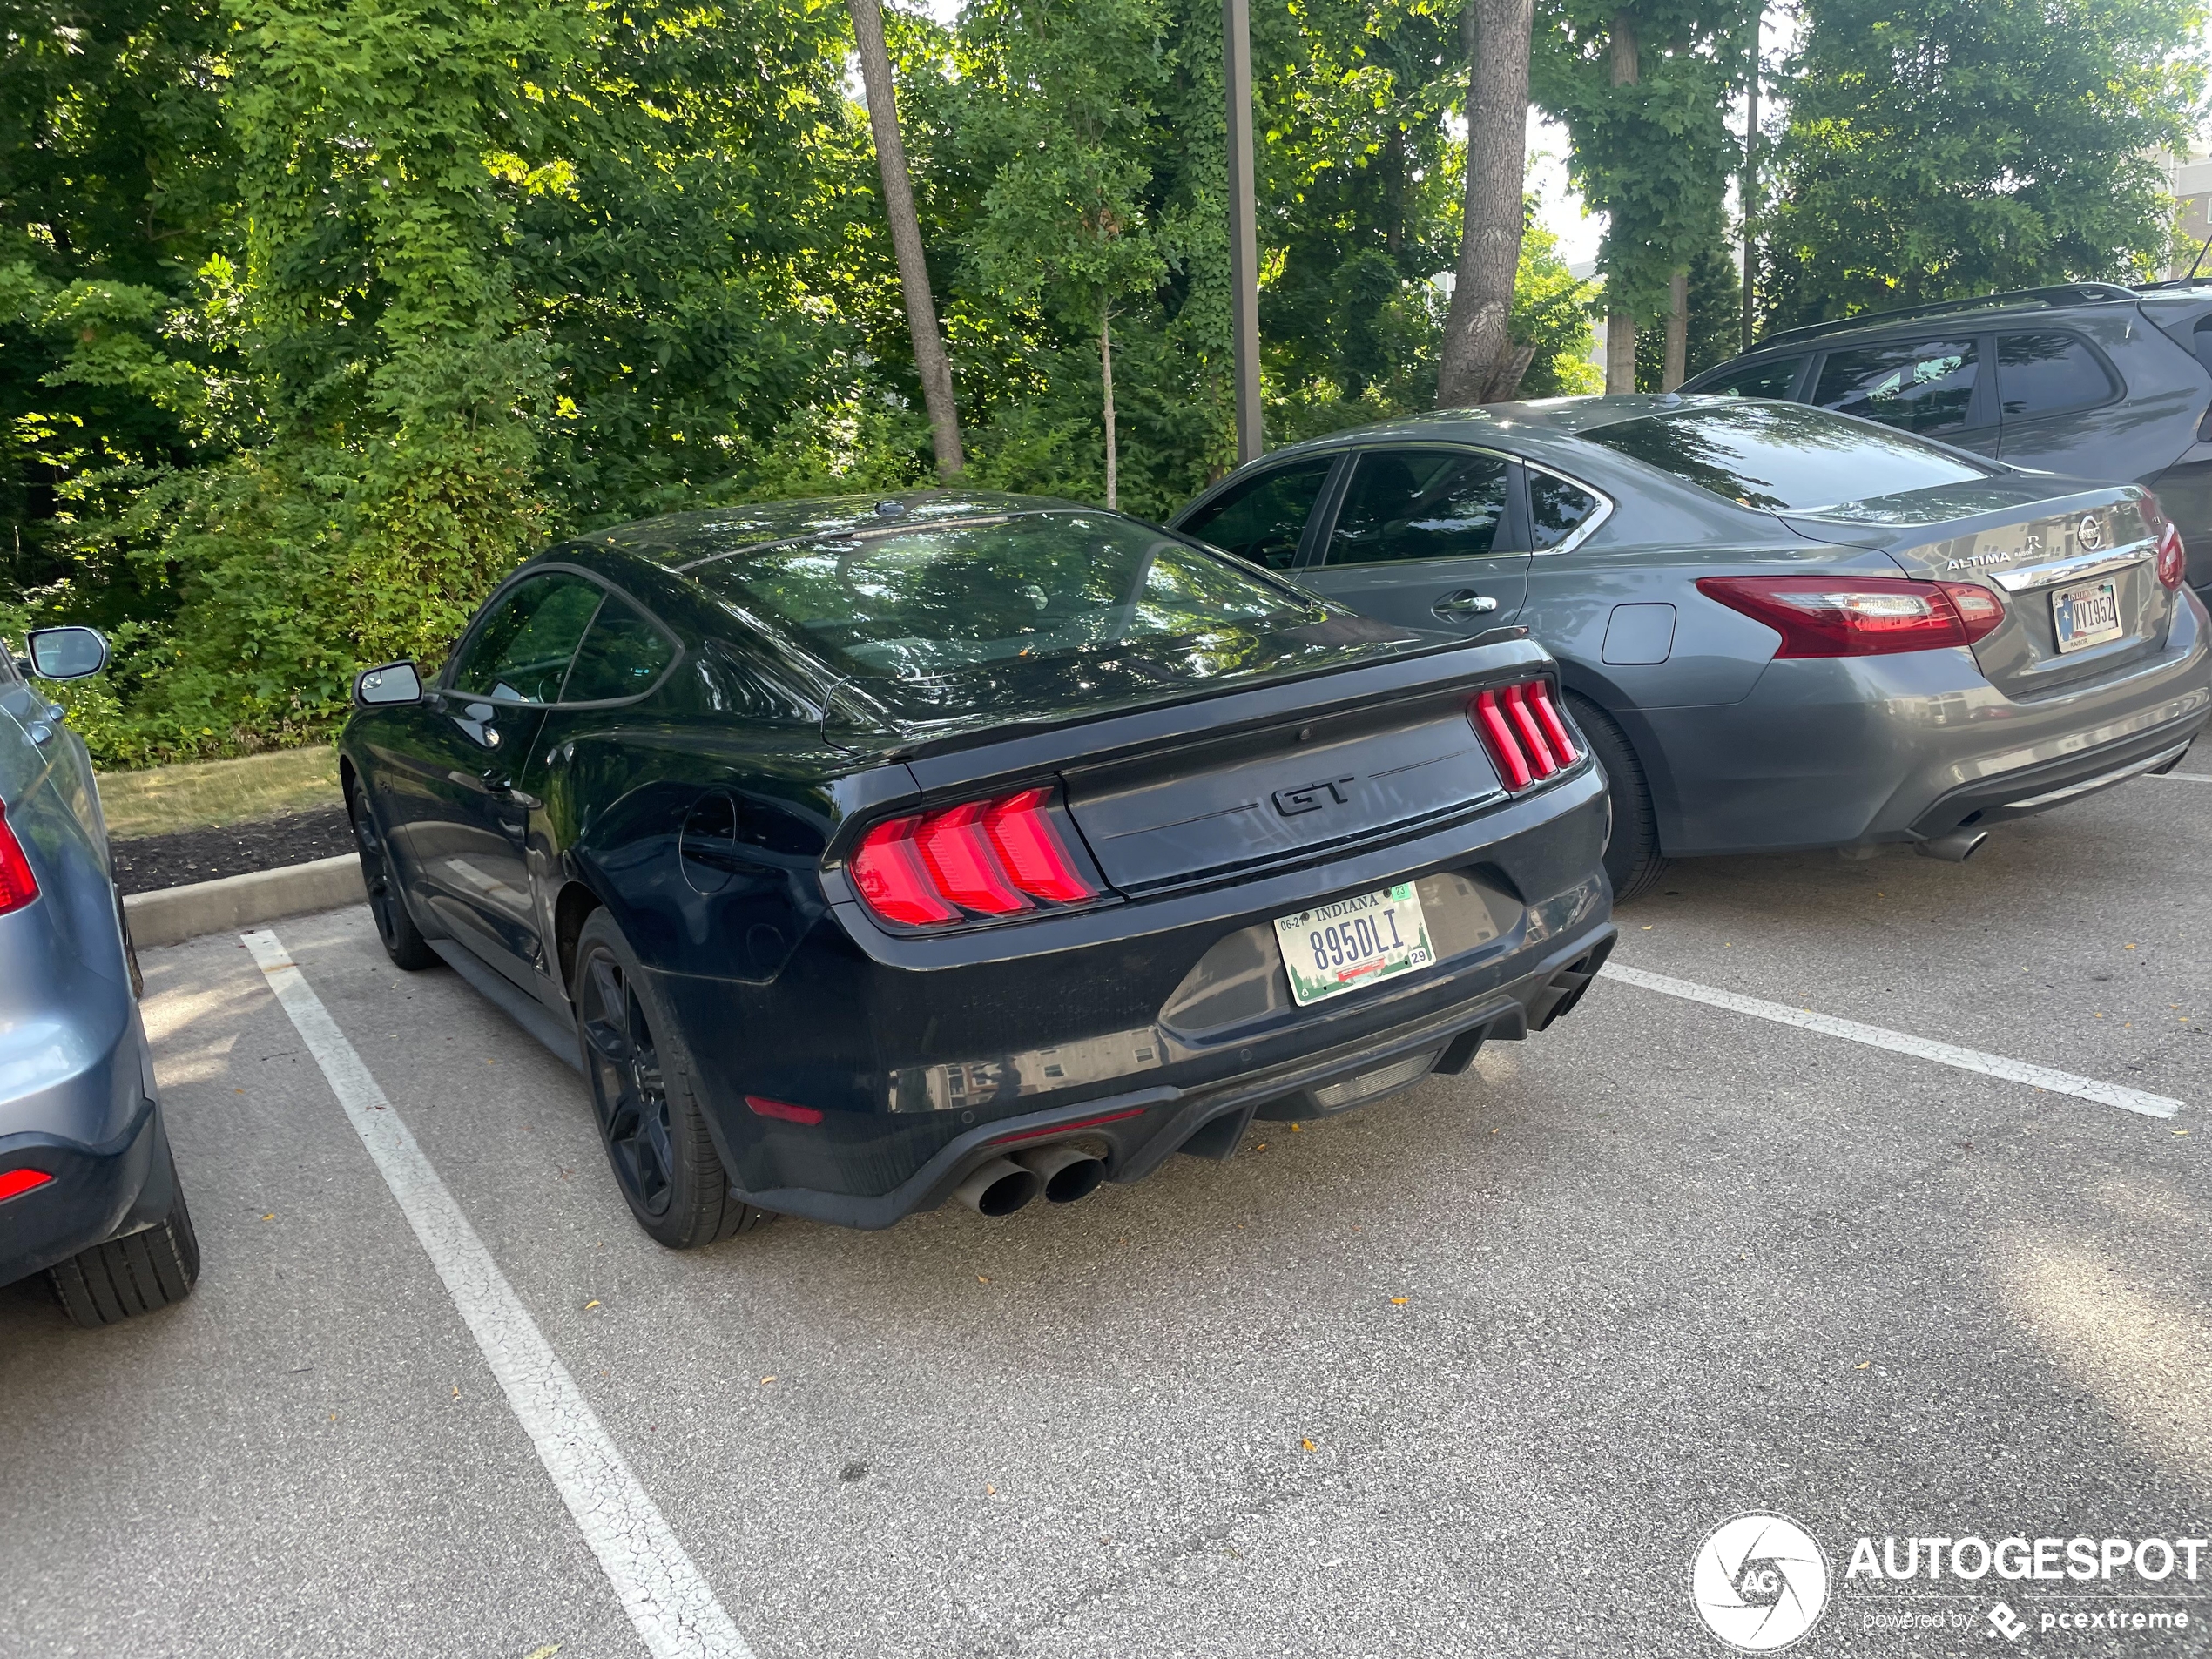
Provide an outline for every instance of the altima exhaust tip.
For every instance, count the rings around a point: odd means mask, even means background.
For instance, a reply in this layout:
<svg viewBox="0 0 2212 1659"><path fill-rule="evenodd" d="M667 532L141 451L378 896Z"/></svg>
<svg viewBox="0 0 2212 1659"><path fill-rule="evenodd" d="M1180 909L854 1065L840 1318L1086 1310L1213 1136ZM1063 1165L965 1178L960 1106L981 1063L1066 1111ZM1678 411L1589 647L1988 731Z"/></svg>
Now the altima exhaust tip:
<svg viewBox="0 0 2212 1659"><path fill-rule="evenodd" d="M1036 1196L1042 1184L1036 1172L1004 1157L997 1157L978 1166L955 1190L955 1197L985 1217L996 1217L1007 1216L1024 1207Z"/></svg>
<svg viewBox="0 0 2212 1659"><path fill-rule="evenodd" d="M1049 1202L1061 1204L1071 1203L1089 1195L1105 1178L1106 1168L1102 1159L1073 1145L1062 1144L1020 1153L1015 1161L1035 1175L1042 1185L1043 1195Z"/></svg>
<svg viewBox="0 0 2212 1659"><path fill-rule="evenodd" d="M1916 843L1916 849L1920 854L1946 861L1964 863L1988 840L1988 831L1958 831Z"/></svg>

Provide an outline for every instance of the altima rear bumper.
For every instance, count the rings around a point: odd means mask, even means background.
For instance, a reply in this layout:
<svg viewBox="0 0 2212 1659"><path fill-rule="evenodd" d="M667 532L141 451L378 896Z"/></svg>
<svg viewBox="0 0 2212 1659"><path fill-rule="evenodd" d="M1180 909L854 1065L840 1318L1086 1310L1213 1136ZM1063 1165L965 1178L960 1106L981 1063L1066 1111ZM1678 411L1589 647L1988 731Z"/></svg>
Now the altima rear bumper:
<svg viewBox="0 0 2212 1659"><path fill-rule="evenodd" d="M882 1194L860 1196L791 1185L738 1195L760 1208L863 1230L886 1229L907 1215L937 1208L979 1163L995 1156L1069 1141L1093 1143L1104 1154L1109 1180L1126 1183L1143 1178L1176 1152L1226 1160L1254 1118L1313 1118L1372 1103L1428 1076L1462 1072L1487 1041L1521 1040L1570 1013L1613 947L1618 934L1601 914L1529 963L1534 952L1462 974L1439 989L1466 994L1402 1024L1254 1071L1186 1088L1165 1083L980 1123L951 1139L899 1184ZM1359 1085L1370 1077L1383 1080L1372 1092L1361 1093ZM1501 967L1516 975L1498 983Z"/></svg>

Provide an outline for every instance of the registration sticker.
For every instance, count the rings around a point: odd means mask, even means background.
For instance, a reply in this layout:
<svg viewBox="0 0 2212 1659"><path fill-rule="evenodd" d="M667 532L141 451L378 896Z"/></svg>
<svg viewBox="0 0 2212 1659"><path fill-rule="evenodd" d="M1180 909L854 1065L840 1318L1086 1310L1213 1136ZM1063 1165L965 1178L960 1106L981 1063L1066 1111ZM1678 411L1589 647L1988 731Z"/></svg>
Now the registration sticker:
<svg viewBox="0 0 2212 1659"><path fill-rule="evenodd" d="M1276 919L1275 924L1294 1000L1304 1006L1429 965L1435 959L1420 900L1413 884L1406 883Z"/></svg>

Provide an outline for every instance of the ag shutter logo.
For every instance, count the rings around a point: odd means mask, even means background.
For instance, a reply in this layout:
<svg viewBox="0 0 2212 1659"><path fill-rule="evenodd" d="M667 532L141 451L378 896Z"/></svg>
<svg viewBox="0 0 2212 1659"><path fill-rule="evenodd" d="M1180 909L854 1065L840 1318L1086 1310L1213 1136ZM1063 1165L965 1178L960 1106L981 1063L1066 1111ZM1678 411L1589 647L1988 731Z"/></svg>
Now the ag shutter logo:
<svg viewBox="0 0 2212 1659"><path fill-rule="evenodd" d="M1724 1644L1745 1653L1768 1653L1787 1649L1812 1629L1827 1607L1830 1569L1817 1544L1804 1528L1784 1516L1754 1512L1724 1521L1706 1536L1693 1557L1689 1580L1690 1600L1709 1630Z"/></svg>

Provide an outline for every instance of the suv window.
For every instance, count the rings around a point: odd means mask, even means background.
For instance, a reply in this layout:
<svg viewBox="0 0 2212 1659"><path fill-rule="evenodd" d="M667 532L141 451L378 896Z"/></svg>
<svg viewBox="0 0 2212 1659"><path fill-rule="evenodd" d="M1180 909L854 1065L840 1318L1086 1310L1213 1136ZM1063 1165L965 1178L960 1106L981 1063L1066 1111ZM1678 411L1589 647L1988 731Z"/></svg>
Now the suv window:
<svg viewBox="0 0 2212 1659"><path fill-rule="evenodd" d="M1686 393L1782 400L1788 399L1806 360L1802 354L1759 361L1731 368L1723 368L1683 388Z"/></svg>
<svg viewBox="0 0 2212 1659"><path fill-rule="evenodd" d="M1325 562L1330 566L1486 555L1496 550L1506 512L1509 463L1495 456L1460 452L1381 450L1361 455L1328 546Z"/></svg>
<svg viewBox="0 0 2212 1659"><path fill-rule="evenodd" d="M1332 457L1319 457L1264 474L1231 489L1180 526L1181 532L1271 570L1288 570L1295 562L1305 527L1333 463Z"/></svg>
<svg viewBox="0 0 2212 1659"><path fill-rule="evenodd" d="M1598 508L1599 499L1590 492L1568 481L1529 468L1527 471L1529 503L1534 550L1543 552L1560 544L1574 534Z"/></svg>
<svg viewBox="0 0 2212 1659"><path fill-rule="evenodd" d="M457 691L525 703L550 703L557 699L571 659L603 597L604 590L595 583L571 574L551 572L521 580L494 602L465 647L449 685Z"/></svg>
<svg viewBox="0 0 2212 1659"><path fill-rule="evenodd" d="M675 648L668 637L634 607L619 598L609 595L593 619L560 695L562 702L573 703L617 699L637 696L651 689L673 658Z"/></svg>
<svg viewBox="0 0 2212 1659"><path fill-rule="evenodd" d="M1925 435L1963 429L1969 421L1979 367L1979 341L1971 338L1900 341L1830 352L1823 363L1811 401L1817 406Z"/></svg>
<svg viewBox="0 0 2212 1659"><path fill-rule="evenodd" d="M2117 390L2102 362L2081 339L2071 334L2050 331L2003 334L1998 341L1998 388L2004 418L2023 418L2088 408L2109 401Z"/></svg>
<svg viewBox="0 0 2212 1659"><path fill-rule="evenodd" d="M1587 431L1584 438L1746 507L1771 511L1807 511L1987 477L1989 473L1909 436L1869 431L1804 406L1746 402L1637 418Z"/></svg>

